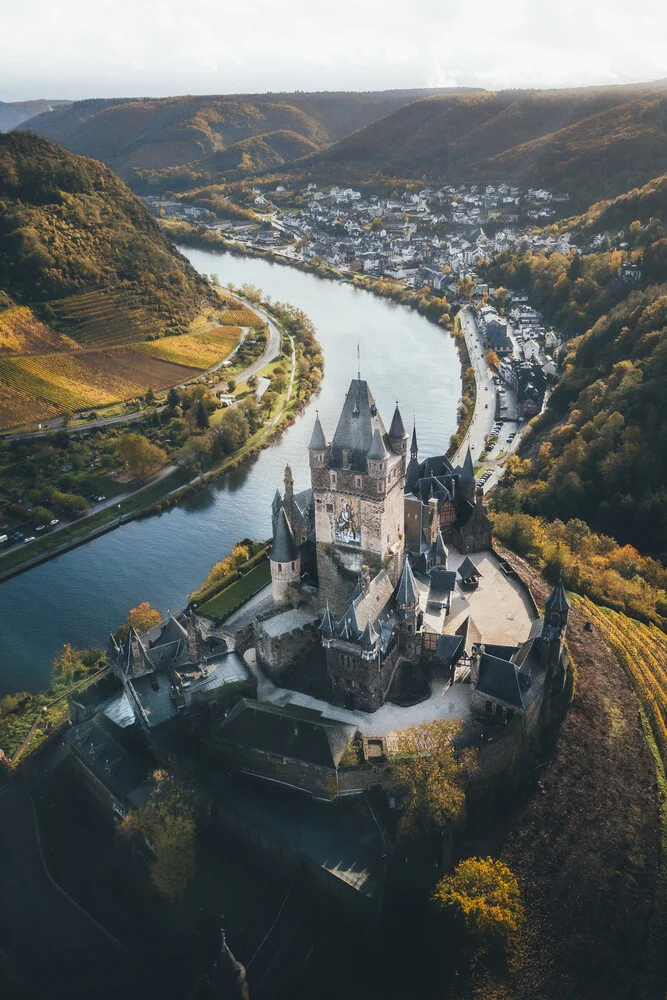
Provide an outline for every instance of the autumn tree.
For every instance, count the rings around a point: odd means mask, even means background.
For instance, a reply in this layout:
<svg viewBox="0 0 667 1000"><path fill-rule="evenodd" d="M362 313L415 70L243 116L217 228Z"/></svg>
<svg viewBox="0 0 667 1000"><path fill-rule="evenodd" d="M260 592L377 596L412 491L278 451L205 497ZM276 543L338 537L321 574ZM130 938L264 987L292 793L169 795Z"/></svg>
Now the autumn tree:
<svg viewBox="0 0 667 1000"><path fill-rule="evenodd" d="M155 854L151 866L151 879L160 894L171 900L182 894L195 876L197 869L197 841L195 812L196 798L193 790L168 770L160 769L154 772L153 777L156 784L143 807L128 813L123 822L122 829L128 835L142 835Z"/></svg>
<svg viewBox="0 0 667 1000"><path fill-rule="evenodd" d="M252 375L248 378L247 383L249 388L253 393L257 389L259 382L257 375Z"/></svg>
<svg viewBox="0 0 667 1000"><path fill-rule="evenodd" d="M180 405L180 396L178 391L175 387L171 387L167 395L167 404L169 408L173 410Z"/></svg>
<svg viewBox="0 0 667 1000"><path fill-rule="evenodd" d="M441 879L435 887L432 900L440 912L463 924L465 931L475 946L491 943L500 943L505 946L515 939L522 925L524 914L517 878L503 862L489 857L485 858L473 857L460 862L453 873Z"/></svg>
<svg viewBox="0 0 667 1000"><path fill-rule="evenodd" d="M158 446L154 445L144 436L134 432L127 432L120 440L116 446L116 454L125 469L133 476L144 476L165 465L167 458L165 451Z"/></svg>
<svg viewBox="0 0 667 1000"><path fill-rule="evenodd" d="M472 298L476 285L475 281L468 275L466 275L457 282L458 293L468 300Z"/></svg>
<svg viewBox="0 0 667 1000"><path fill-rule="evenodd" d="M128 614L126 620L128 625L133 627L140 634L146 632L153 628L162 621L162 616L161 612L155 609L146 600L136 607L131 609Z"/></svg>
<svg viewBox="0 0 667 1000"><path fill-rule="evenodd" d="M500 366L500 361L498 356L496 352L490 348L485 351L485 357L488 365L493 369L497 371Z"/></svg>
<svg viewBox="0 0 667 1000"><path fill-rule="evenodd" d="M452 720L437 720L412 727L397 734L395 747L389 761L390 781L400 803L400 816L397 833L400 840L407 841L432 834L459 823L465 815L465 797L464 782L476 764L476 753L470 749L454 753L453 740L460 728L460 723Z"/></svg>

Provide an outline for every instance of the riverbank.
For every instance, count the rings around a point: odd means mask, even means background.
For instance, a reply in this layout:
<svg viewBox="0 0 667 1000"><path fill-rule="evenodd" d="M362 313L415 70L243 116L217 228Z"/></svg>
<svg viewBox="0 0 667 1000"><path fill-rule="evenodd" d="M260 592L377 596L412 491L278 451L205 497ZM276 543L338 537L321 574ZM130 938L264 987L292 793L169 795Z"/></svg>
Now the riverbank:
<svg viewBox="0 0 667 1000"><path fill-rule="evenodd" d="M294 421L317 388L322 377L323 359L312 326L304 315L287 307L270 306L258 297L254 305L257 315L268 321L279 334L269 344L263 358L244 372L243 377L264 373L273 359L267 356L272 352L278 357L283 338L290 340L291 366L288 382L270 403L269 419L250 435L245 443L212 467L191 476L184 465L170 466L130 495L124 494L120 502L108 501L105 507L30 544L32 550L24 556L24 548L16 548L0 558L0 582L8 579L133 520L152 515L179 504L216 479L238 467L240 463L253 457ZM299 364L298 383L296 391L297 360ZM294 330L293 334L286 331L288 324Z"/></svg>

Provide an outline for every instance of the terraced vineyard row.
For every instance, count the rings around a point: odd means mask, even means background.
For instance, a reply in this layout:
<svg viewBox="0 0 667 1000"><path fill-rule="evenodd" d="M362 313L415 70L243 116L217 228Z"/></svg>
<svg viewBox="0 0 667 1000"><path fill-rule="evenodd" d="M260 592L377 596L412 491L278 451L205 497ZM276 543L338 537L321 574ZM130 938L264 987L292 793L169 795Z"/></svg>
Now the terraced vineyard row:
<svg viewBox="0 0 667 1000"><path fill-rule="evenodd" d="M87 347L116 345L144 340L147 336L164 332L161 326L146 308L139 297L121 289L92 291L53 302L53 306L60 322L67 326L80 344Z"/></svg>
<svg viewBox="0 0 667 1000"><path fill-rule="evenodd" d="M230 354L239 341L241 330L237 327L219 327L216 329L202 334L167 337L155 341L134 345L135 351L150 357L204 370L212 367Z"/></svg>
<svg viewBox="0 0 667 1000"><path fill-rule="evenodd" d="M645 625L619 612L600 607L585 597L573 594L573 601L590 619L598 629L606 643L614 650L628 671L649 717L654 734L664 760L667 761L667 635L653 625Z"/></svg>
<svg viewBox="0 0 667 1000"><path fill-rule="evenodd" d="M243 306L238 309L227 309L223 311L220 317L220 323L224 325L253 327L258 328L265 325L264 321L247 307Z"/></svg>

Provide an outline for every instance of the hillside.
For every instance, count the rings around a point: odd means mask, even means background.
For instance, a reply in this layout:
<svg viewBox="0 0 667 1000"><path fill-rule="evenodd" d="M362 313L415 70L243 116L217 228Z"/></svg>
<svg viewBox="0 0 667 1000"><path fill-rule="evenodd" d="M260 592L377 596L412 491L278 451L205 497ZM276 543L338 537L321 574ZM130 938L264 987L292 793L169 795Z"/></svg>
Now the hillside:
<svg viewBox="0 0 667 1000"><path fill-rule="evenodd" d="M75 152L101 159L127 180L135 170L159 170L187 165L257 136L273 149L272 134L279 132L297 135L306 145L289 150L291 155L302 155L312 147L321 147L432 91L407 90L363 93L342 93L188 96L159 99L122 99L75 102L71 107L44 114L31 121L29 128ZM279 162L286 158L279 152ZM232 153L233 166L238 165Z"/></svg>
<svg viewBox="0 0 667 1000"><path fill-rule="evenodd" d="M56 107L69 106L72 102L53 100L35 100L19 102L6 102L0 101L0 132L7 132L30 119L38 115L49 112Z"/></svg>
<svg viewBox="0 0 667 1000"><path fill-rule="evenodd" d="M117 353L129 345L165 335L186 332L197 318L201 329L215 328L221 303L213 289L173 248L143 205L105 165L64 151L40 136L14 132L0 137L0 426L53 415L63 408L74 409L138 395L149 386L156 389L182 381L188 372L165 361L141 367L141 358ZM206 315L208 325L201 328L201 314ZM115 372L118 384L108 389Z"/></svg>
<svg viewBox="0 0 667 1000"><path fill-rule="evenodd" d="M597 202L586 211L578 216L563 220L557 227L559 231L568 231L578 237L585 239L596 234L616 233L638 222L642 227L652 223L648 232L655 234L658 228L662 231L667 229L667 173L654 178L640 188L636 188L615 198Z"/></svg>
<svg viewBox="0 0 667 1000"><path fill-rule="evenodd" d="M299 162L298 166L315 173L335 173L343 168L359 175L376 172L404 178L430 177L453 182L510 182L566 189L572 194L574 206L584 208L597 198L614 196L667 170L667 89L663 83L617 87L598 87L551 91L512 91L438 95L412 103Z"/></svg>

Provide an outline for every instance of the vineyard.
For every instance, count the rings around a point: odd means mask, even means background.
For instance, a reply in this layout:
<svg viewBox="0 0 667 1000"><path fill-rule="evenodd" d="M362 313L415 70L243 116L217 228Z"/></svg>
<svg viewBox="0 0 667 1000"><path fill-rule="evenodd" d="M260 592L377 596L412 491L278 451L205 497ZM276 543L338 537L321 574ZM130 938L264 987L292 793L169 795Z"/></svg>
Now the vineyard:
<svg viewBox="0 0 667 1000"><path fill-rule="evenodd" d="M143 355L177 364L204 370L212 367L229 355L239 342L241 332L239 328L222 326L206 333L164 338L158 341L147 342L134 346L135 350Z"/></svg>
<svg viewBox="0 0 667 1000"><path fill-rule="evenodd" d="M72 339L62 334L58 334L37 318L28 306L19 306L0 312L0 352L27 353L74 349L78 346Z"/></svg>
<svg viewBox="0 0 667 1000"><path fill-rule="evenodd" d="M142 395L149 386L158 392L192 378L194 368L144 356L132 347L109 350L0 358L0 428L15 426L30 419L37 420L51 417L64 410L76 411L90 407L102 406Z"/></svg>
<svg viewBox="0 0 667 1000"><path fill-rule="evenodd" d="M223 310L219 318L219 322L224 325L254 327L258 328L264 326L265 322L256 314L252 310L245 306L241 306L240 308Z"/></svg>
<svg viewBox="0 0 667 1000"><path fill-rule="evenodd" d="M598 606L587 598L572 594L573 603L586 614L600 632L604 640L615 652L627 670L650 720L651 726L664 760L667 761L667 635L653 625L645 625L619 612Z"/></svg>
<svg viewBox="0 0 667 1000"><path fill-rule="evenodd" d="M164 333L164 325L150 309L146 307L137 293L122 289L106 289L92 291L51 302L60 324L68 329L77 342L86 347L109 346L144 340L147 336Z"/></svg>

